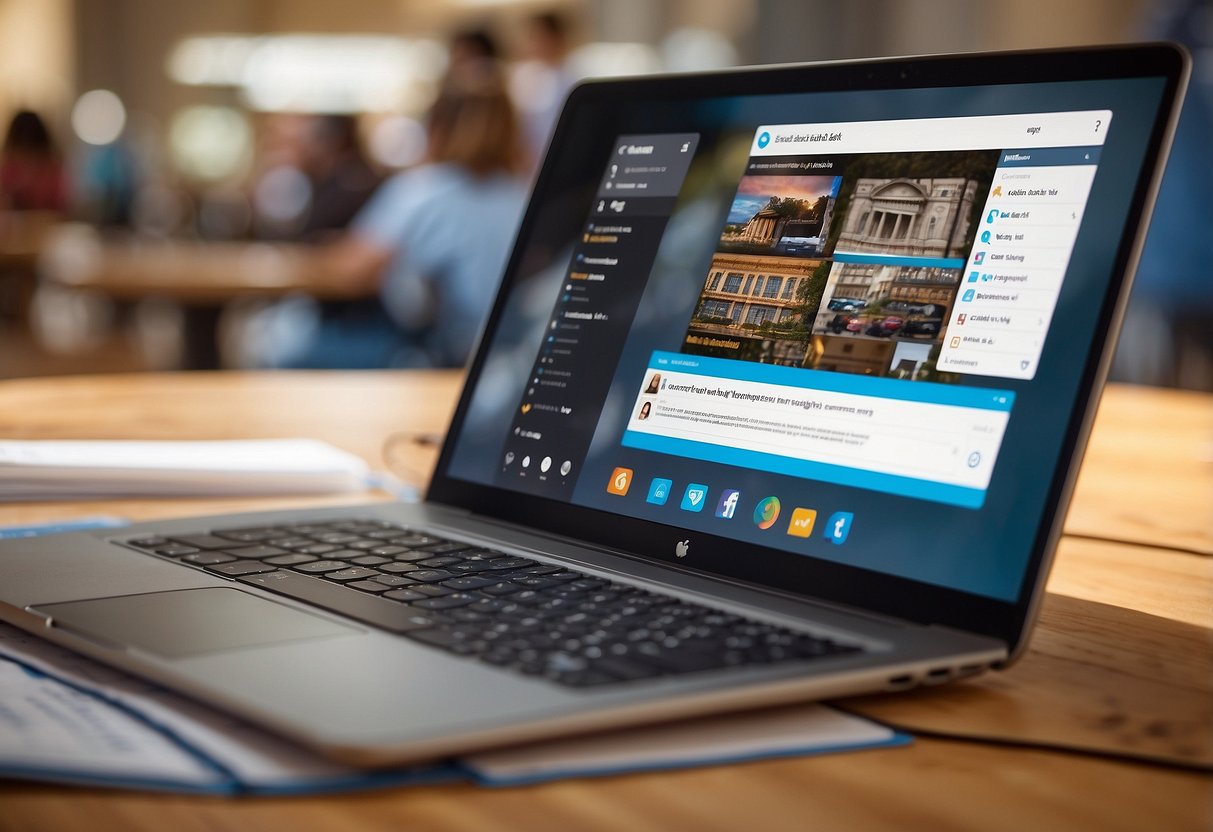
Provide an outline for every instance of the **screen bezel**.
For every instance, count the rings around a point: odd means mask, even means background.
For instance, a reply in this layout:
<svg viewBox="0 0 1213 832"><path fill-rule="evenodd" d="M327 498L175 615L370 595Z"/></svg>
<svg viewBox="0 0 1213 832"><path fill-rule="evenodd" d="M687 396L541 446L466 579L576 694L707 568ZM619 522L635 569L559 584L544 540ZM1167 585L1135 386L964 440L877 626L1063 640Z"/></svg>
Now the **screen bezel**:
<svg viewBox="0 0 1213 832"><path fill-rule="evenodd" d="M492 343L522 251L517 244L504 271L506 276L467 372L466 381L427 494L429 501L719 579L852 606L926 624L937 624L987 635L1006 641L1012 654L1019 648L1056 543L1107 366L1165 159L1189 62L1181 48L1167 44L895 59L754 68L717 73L659 76L583 83L572 91L550 141L558 148L582 108L619 107L619 102L816 92L887 90L956 86L959 77L969 86L1159 77L1166 82L1134 189L1126 227L1137 231L1121 237L1095 331L1106 333L1105 344L1092 344L1082 372L1060 453L1047 485L1047 497L1015 602L1008 602L850 566L818 560L809 561L803 586L772 586L748 569L740 574L724 553L741 545L737 540L694 532L569 503L453 478L447 474L474 390L485 367L486 346ZM549 158L540 171L517 238L525 241L538 214L537 206L549 188L554 166ZM674 541L688 535L694 538L694 564L676 558Z"/></svg>

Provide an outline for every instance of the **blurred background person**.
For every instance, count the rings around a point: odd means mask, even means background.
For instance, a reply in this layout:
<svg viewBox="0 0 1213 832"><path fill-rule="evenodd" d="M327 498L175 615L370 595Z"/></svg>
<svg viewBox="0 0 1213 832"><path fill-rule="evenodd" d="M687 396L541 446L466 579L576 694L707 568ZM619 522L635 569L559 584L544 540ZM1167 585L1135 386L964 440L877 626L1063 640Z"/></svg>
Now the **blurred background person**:
<svg viewBox="0 0 1213 832"><path fill-rule="evenodd" d="M351 223L348 233L320 250L314 264L317 285L352 294L374 295L378 301L373 311L357 319L319 320L295 333L307 336L296 341L290 354L278 356L277 365L291 367L348 367L459 366L465 362L493 299L525 199L524 165L517 119L498 72L486 64L477 69L450 74L429 113L425 162L388 179Z"/></svg>
<svg viewBox="0 0 1213 832"><path fill-rule="evenodd" d="M571 44L569 25L564 17L554 11L531 15L525 22L521 59L515 65L510 77L510 92L522 119L524 137L531 164L537 167L542 158L565 97L578 79L569 67Z"/></svg>
<svg viewBox="0 0 1213 832"><path fill-rule="evenodd" d="M1213 277L1209 272L1213 259L1213 205L1209 202L1213 187L1213 170L1207 157L1213 144L1213 3L1208 0L1174 0L1151 6L1143 33L1147 37L1177 41L1188 47L1194 60L1192 74L1165 174L1138 269L1111 375L1113 380L1213 391Z"/></svg>
<svg viewBox="0 0 1213 832"><path fill-rule="evenodd" d="M68 206L68 191L64 162L52 137L42 118L35 112L21 109L12 117L5 134L0 167L0 208L21 211L44 211L64 213Z"/></svg>
<svg viewBox="0 0 1213 832"><path fill-rule="evenodd" d="M487 28L475 27L461 30L451 37L448 47L448 76L476 70L485 66L498 66L502 58L497 41Z"/></svg>
<svg viewBox="0 0 1213 832"><path fill-rule="evenodd" d="M374 170L364 154L358 135L358 122L352 115L318 115L310 118L304 128L299 166L311 184L310 204L296 238L303 241L318 241L347 226L371 197L381 183L381 178Z"/></svg>

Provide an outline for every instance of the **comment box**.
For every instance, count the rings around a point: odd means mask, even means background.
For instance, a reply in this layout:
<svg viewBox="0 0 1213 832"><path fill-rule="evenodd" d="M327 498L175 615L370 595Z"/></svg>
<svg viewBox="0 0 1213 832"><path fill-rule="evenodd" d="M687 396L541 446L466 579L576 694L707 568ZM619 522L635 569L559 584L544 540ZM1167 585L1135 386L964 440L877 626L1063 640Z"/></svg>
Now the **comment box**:
<svg viewBox="0 0 1213 832"><path fill-rule="evenodd" d="M978 509L984 500L1015 397L1013 391L871 377L655 351L637 395L621 444L627 447L845 485Z"/></svg>

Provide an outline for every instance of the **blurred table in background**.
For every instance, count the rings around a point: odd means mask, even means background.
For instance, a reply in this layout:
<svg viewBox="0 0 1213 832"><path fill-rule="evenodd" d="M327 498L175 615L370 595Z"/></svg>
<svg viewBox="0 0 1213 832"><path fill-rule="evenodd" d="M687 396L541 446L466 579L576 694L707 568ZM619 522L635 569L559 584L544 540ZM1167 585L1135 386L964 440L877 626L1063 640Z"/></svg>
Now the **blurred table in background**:
<svg viewBox="0 0 1213 832"><path fill-rule="evenodd" d="M192 370L220 369L222 365L219 341L219 324L225 308L234 301L251 298L277 298L299 292L321 299L352 299L366 295L344 291L315 281L315 247L296 244L176 241L107 241L77 232L53 242L56 248L43 271L44 278L60 286L95 292L115 300L127 302L159 297L179 304L183 312L182 368Z"/></svg>
<svg viewBox="0 0 1213 832"><path fill-rule="evenodd" d="M44 247L60 221L60 215L51 212L29 211L0 211L0 316L24 319L37 278L37 264Z"/></svg>

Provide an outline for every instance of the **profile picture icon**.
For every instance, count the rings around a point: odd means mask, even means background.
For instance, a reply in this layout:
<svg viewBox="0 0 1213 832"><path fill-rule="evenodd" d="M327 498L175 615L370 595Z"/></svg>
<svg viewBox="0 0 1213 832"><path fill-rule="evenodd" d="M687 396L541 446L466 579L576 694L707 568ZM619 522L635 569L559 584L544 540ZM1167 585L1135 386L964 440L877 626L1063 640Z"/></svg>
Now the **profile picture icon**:
<svg viewBox="0 0 1213 832"><path fill-rule="evenodd" d="M646 394L655 394L659 391L661 378L660 373L653 373L644 392Z"/></svg>
<svg viewBox="0 0 1213 832"><path fill-rule="evenodd" d="M650 417L653 402L647 401L644 402L639 411L637 417L640 420L645 420Z"/></svg>

